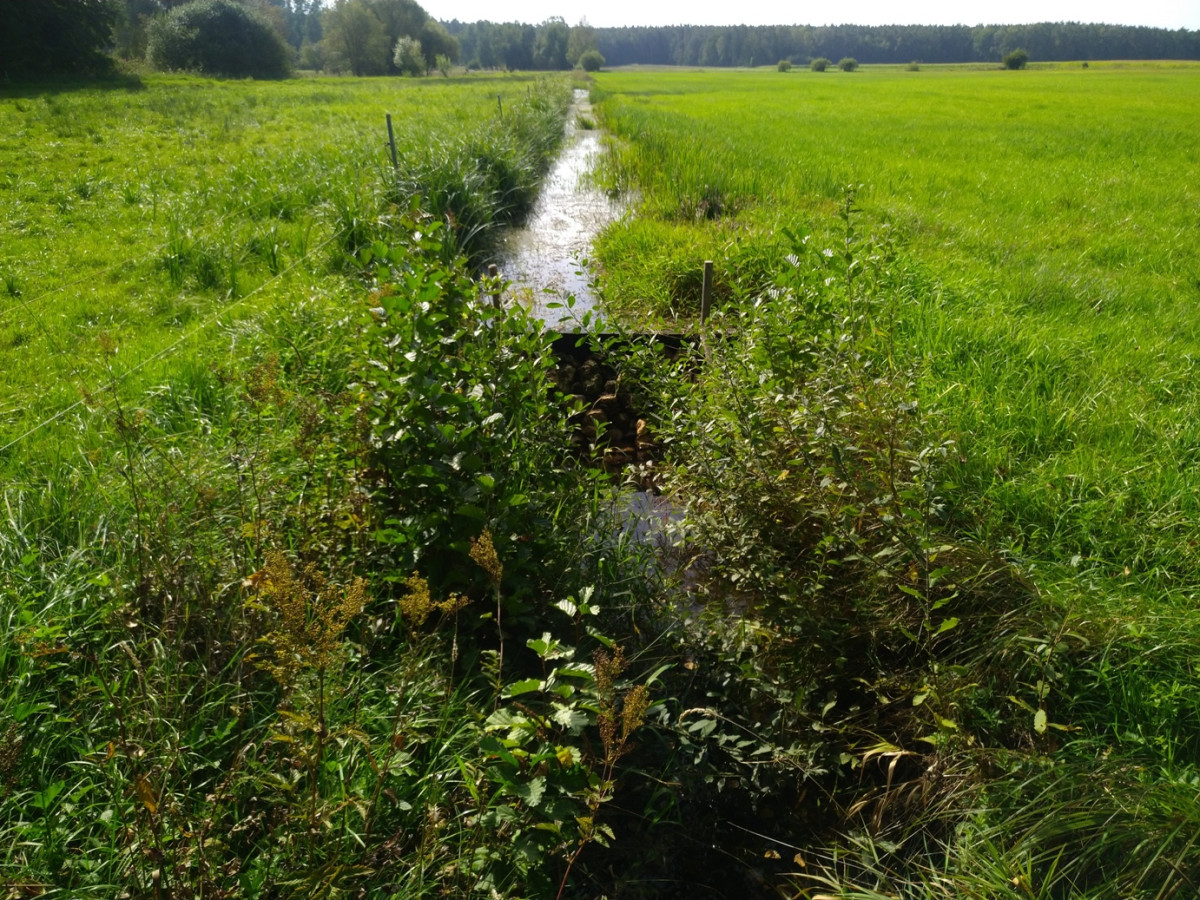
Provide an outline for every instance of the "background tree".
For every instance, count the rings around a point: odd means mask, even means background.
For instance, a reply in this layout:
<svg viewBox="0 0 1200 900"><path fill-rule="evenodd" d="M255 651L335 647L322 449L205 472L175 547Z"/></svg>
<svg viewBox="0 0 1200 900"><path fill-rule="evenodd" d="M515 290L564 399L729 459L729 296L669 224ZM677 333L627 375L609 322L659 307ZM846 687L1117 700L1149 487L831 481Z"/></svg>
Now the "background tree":
<svg viewBox="0 0 1200 900"><path fill-rule="evenodd" d="M570 29L565 56L567 64L572 67L579 65L582 56L589 51L597 50L596 30L584 18L577 25Z"/></svg>
<svg viewBox="0 0 1200 900"><path fill-rule="evenodd" d="M119 6L107 0L0 0L0 73L9 78L70 74L102 74L112 71L112 61L106 53L113 40L113 31L120 14Z"/></svg>
<svg viewBox="0 0 1200 900"><path fill-rule="evenodd" d="M323 42L326 65L336 71L349 71L355 76L379 75L387 72L394 45L389 40L383 24L370 6L363 0L338 0L337 4L326 12L323 24L324 34Z"/></svg>
<svg viewBox="0 0 1200 900"><path fill-rule="evenodd" d="M846 72L850 72L855 71L858 67L858 61L852 57L842 57L838 63L838 68Z"/></svg>
<svg viewBox="0 0 1200 900"><path fill-rule="evenodd" d="M423 42L422 30L431 20L425 9L414 0L367 0L368 5L383 29L388 47L394 48L400 37L411 37ZM391 71L399 71L393 67Z"/></svg>
<svg viewBox="0 0 1200 900"><path fill-rule="evenodd" d="M125 0L119 6L119 11L113 31L113 43L115 54L121 59L144 59L146 55L149 24L155 16L163 12L164 8L158 0Z"/></svg>
<svg viewBox="0 0 1200 900"><path fill-rule="evenodd" d="M546 70L561 70L569 68L566 57L570 29L562 18L555 17L545 21L537 30L533 48L533 64L535 68Z"/></svg>
<svg viewBox="0 0 1200 900"><path fill-rule="evenodd" d="M605 60L602 54L597 50L593 49L587 51L581 55L578 61L579 66L586 72L593 72L598 71L605 65Z"/></svg>
<svg viewBox="0 0 1200 900"><path fill-rule="evenodd" d="M147 60L157 68L167 70L185 70L230 77L281 78L291 74L292 52L282 37L271 24L245 7L230 0L197 0L179 7L153 21L148 32Z"/></svg>
<svg viewBox="0 0 1200 900"><path fill-rule="evenodd" d="M432 19L428 19L422 27L418 37L425 62L426 72L432 71L437 65L437 56L445 56L452 62L459 60L460 50L459 42L439 23Z"/></svg>

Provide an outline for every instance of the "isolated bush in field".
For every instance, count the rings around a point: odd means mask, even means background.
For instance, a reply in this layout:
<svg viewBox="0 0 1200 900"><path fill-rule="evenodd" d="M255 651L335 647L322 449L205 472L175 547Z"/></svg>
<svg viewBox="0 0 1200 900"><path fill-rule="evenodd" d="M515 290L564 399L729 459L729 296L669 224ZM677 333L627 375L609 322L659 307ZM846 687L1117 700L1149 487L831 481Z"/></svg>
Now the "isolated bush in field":
<svg viewBox="0 0 1200 900"><path fill-rule="evenodd" d="M420 41L412 37L405 36L399 38L395 45L393 53L393 64L404 75L418 76L425 73L425 61Z"/></svg>
<svg viewBox="0 0 1200 900"><path fill-rule="evenodd" d="M792 62L787 59L781 59L777 64L777 70L780 72L790 72L792 68Z"/></svg>
<svg viewBox="0 0 1200 900"><path fill-rule="evenodd" d="M264 19L232 0L197 0L179 7L152 23L148 40L147 58L157 69L194 71L209 75L232 77L286 78L292 71L292 50L275 29Z"/></svg>
<svg viewBox="0 0 1200 900"><path fill-rule="evenodd" d="M449 56L442 54L438 54L435 59L436 68L443 76L448 78L453 65L453 63Z"/></svg>
<svg viewBox="0 0 1200 900"><path fill-rule="evenodd" d="M912 60L906 67L906 71L920 71L920 60Z"/></svg>
<svg viewBox="0 0 1200 900"><path fill-rule="evenodd" d="M812 71L819 72L824 72L833 63L828 59L823 57L819 57L812 60L809 67Z"/></svg>
<svg viewBox="0 0 1200 900"><path fill-rule="evenodd" d="M585 52L580 56L578 63L579 67L588 72L595 72L600 70L603 66L605 62L605 57L597 50L593 49Z"/></svg>
<svg viewBox="0 0 1200 900"><path fill-rule="evenodd" d="M857 60L851 57L845 57L838 61L838 68L846 72L850 72L854 71L858 68L858 64Z"/></svg>
<svg viewBox="0 0 1200 900"><path fill-rule="evenodd" d="M1023 49L1018 48L1005 55L1003 59L1003 63L1004 67L1010 70L1018 70L1026 68L1029 57L1027 52Z"/></svg>

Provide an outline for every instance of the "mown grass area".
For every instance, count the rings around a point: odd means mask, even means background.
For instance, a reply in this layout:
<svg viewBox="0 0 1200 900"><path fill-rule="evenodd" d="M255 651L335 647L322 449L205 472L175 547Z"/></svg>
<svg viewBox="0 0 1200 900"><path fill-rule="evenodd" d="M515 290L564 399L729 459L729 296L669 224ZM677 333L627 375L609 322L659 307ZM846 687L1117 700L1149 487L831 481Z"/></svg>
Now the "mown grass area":
<svg viewBox="0 0 1200 900"><path fill-rule="evenodd" d="M847 738L844 758L863 780L886 769L886 784L845 805L842 839L810 844L793 885L837 897L1160 897L1195 891L1198 765L1195 646L1200 565L1195 378L1200 192L1183 176L1200 158L1194 121L1200 89L1193 66L1093 66L1018 72L867 67L856 72L615 72L597 78L597 111L616 139L606 179L641 196L636 216L607 230L598 247L606 299L636 317L687 321L697 313L702 260L717 260L718 327L739 336L710 350L718 362L691 434L677 458L677 484L713 550L712 572L769 638L755 650L754 672L795 666L795 650L856 670L858 688L825 673L833 719L812 727ZM924 624L907 620L903 595L926 601ZM877 571L843 595L848 577L863 564ZM791 847L797 831L754 828ZM947 576L955 581L950 601L930 590ZM812 670L774 684L812 684Z"/></svg>

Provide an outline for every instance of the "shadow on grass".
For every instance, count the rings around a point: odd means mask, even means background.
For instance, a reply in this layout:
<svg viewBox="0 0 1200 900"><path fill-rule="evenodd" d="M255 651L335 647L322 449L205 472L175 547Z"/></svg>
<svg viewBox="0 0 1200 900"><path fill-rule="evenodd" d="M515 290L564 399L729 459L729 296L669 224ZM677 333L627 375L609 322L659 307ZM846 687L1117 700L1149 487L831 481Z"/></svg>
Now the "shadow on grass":
<svg viewBox="0 0 1200 900"><path fill-rule="evenodd" d="M137 92L146 89L140 76L135 73L112 72L89 77L76 74L68 76L54 77L46 76L10 79L6 77L0 78L0 98L11 99L29 99L75 92L83 90L95 90Z"/></svg>

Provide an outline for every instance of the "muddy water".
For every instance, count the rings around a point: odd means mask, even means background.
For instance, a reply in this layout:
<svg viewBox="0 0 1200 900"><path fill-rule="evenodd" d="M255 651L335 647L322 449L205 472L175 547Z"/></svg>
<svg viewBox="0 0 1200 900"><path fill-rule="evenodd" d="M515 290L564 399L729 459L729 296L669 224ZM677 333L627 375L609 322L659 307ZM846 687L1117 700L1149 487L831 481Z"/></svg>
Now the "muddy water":
<svg viewBox="0 0 1200 900"><path fill-rule="evenodd" d="M590 184L587 177L603 150L599 131L579 128L578 119L591 119L592 113L587 90L576 89L561 156L543 183L540 196L525 226L508 230L501 238L498 255L501 274L512 283L507 300L531 307L549 326L570 331L586 311L595 309L596 297L585 265L593 238L607 225L620 217L627 208ZM571 308L553 308L570 295L575 298Z"/></svg>

